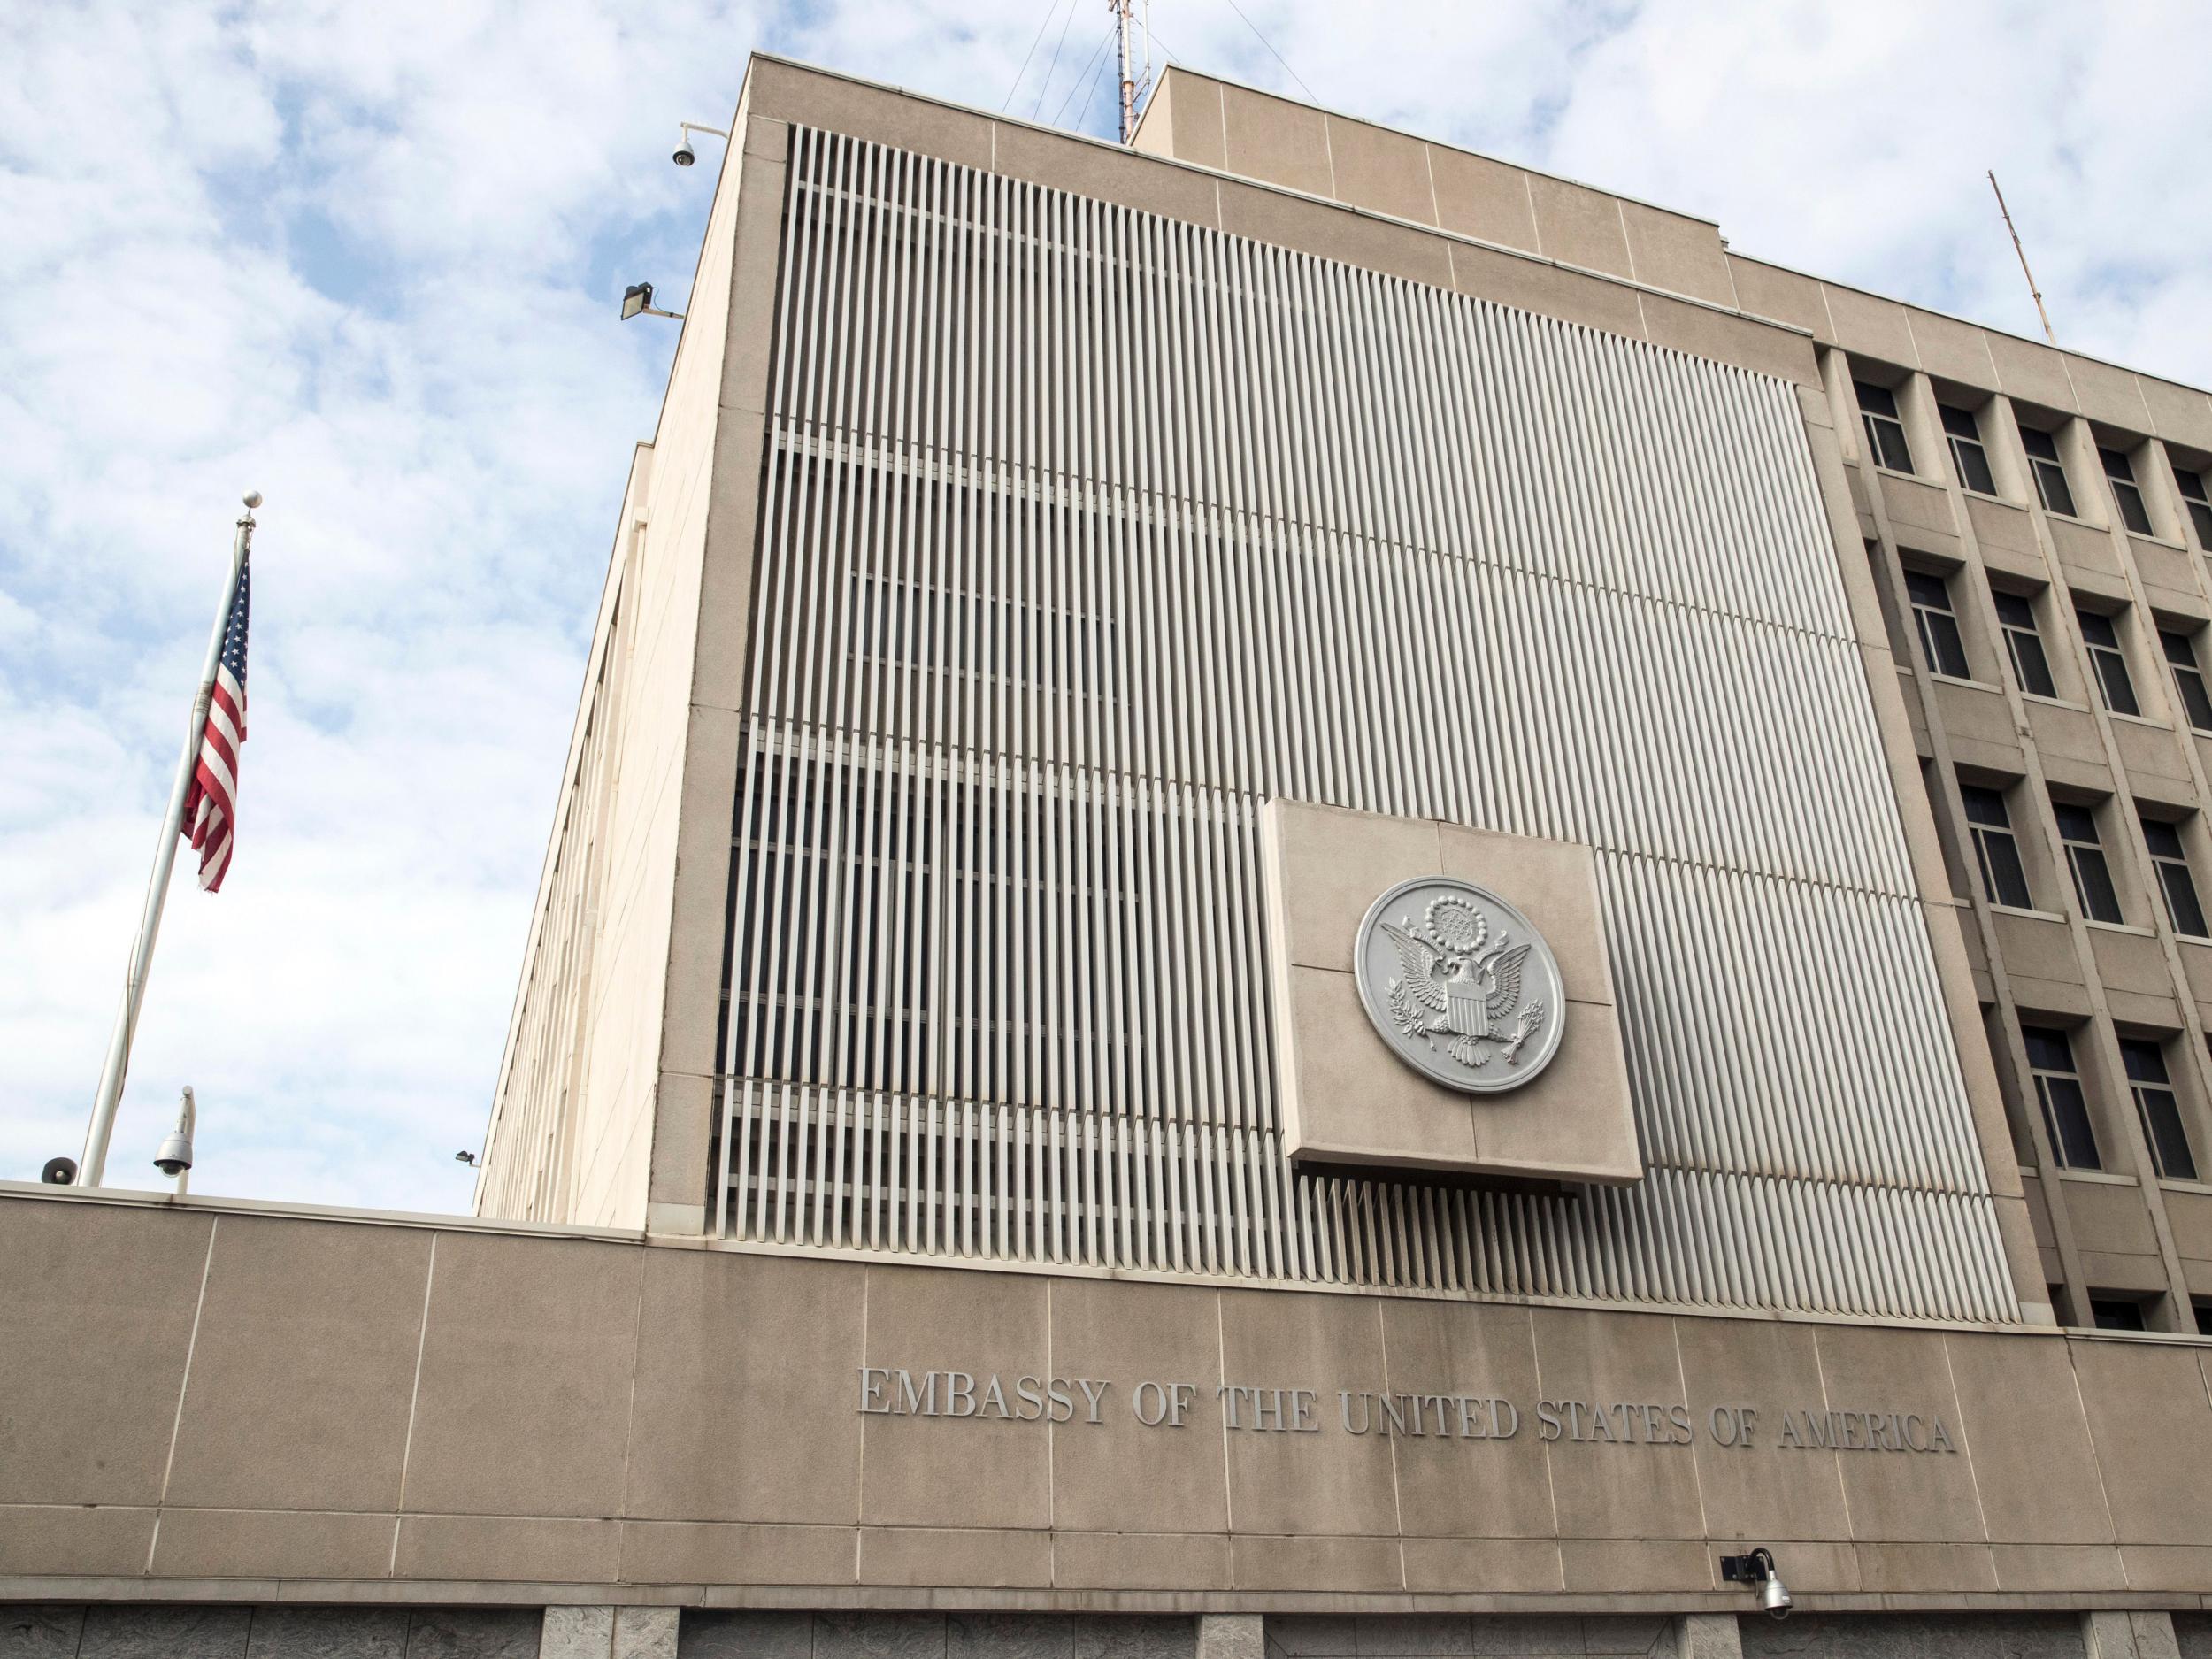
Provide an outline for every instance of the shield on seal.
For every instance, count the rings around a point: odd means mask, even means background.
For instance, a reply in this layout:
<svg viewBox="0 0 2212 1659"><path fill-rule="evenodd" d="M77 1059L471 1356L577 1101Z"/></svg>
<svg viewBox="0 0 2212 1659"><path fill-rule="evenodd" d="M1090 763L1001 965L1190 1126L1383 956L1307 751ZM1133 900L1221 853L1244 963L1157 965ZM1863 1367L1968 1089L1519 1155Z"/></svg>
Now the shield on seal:
<svg viewBox="0 0 2212 1659"><path fill-rule="evenodd" d="M1473 1038L1489 1038L1492 1034L1487 1002L1472 964L1463 960L1446 986L1446 1027L1455 1034Z"/></svg>

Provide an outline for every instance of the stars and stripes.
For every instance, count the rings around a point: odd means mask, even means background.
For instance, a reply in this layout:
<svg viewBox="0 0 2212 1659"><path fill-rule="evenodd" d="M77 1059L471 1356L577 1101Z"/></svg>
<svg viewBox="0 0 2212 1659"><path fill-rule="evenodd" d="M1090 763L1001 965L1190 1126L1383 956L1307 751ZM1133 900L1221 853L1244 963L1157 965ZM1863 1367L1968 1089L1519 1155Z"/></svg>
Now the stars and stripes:
<svg viewBox="0 0 2212 1659"><path fill-rule="evenodd" d="M193 780L186 802L180 831L200 855L199 881L204 891L219 891L234 854L239 755L246 736L246 674L250 575L249 559L241 565L238 582L227 624Z"/></svg>

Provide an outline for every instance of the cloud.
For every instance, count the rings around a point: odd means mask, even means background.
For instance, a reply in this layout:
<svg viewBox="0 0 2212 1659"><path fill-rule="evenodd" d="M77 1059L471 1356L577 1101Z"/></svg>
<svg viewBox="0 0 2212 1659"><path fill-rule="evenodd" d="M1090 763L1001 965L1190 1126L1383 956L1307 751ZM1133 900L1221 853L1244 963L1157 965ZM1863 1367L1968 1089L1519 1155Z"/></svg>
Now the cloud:
<svg viewBox="0 0 2212 1659"><path fill-rule="evenodd" d="M722 125L756 45L979 105L1111 125L1105 9L1086 0L853 0L629 7L594 0L94 4L14 9L0 33L0 1175L23 1177L80 1141L240 490L261 488L250 738L243 760L241 854L225 894L207 900L181 872L165 926L112 1169L154 1186L149 1157L183 1082L201 1095L201 1190L430 1210L465 1208L471 1183L450 1156L481 1133L631 442L652 430L674 331L613 319L621 285L643 277L681 310L717 160L682 173L666 164L680 117ZM1739 250L2032 334L2035 321L1982 173L1999 170L2067 343L2200 384L2212 381L2212 181L2198 165L2212 122L2212 14L2195 5L1401 4L1356 19L1316 0L1239 0L1273 51L1226 0L1154 0L1163 44L1195 66L1296 94L1278 50L1325 104L1717 218Z"/></svg>

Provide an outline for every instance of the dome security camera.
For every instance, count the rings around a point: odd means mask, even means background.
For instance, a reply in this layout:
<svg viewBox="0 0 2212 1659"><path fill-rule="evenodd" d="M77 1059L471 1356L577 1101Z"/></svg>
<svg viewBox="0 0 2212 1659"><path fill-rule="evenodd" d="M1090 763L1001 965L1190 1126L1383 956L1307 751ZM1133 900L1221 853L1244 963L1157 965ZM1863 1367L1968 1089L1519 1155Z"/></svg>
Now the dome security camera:
<svg viewBox="0 0 2212 1659"><path fill-rule="evenodd" d="M693 133L704 133L728 141L729 134L723 129L687 121L680 122L680 142L671 158L677 166L687 168L695 165L696 157L692 141Z"/></svg>
<svg viewBox="0 0 2212 1659"><path fill-rule="evenodd" d="M1783 1582L1771 1551L1762 1546L1740 1555L1723 1555L1719 1563L1723 1582L1741 1584L1754 1590L1760 1608L1778 1621L1788 1617L1794 1601Z"/></svg>
<svg viewBox="0 0 2212 1659"><path fill-rule="evenodd" d="M165 1176L174 1179L194 1167L193 1138L196 1126L196 1102L193 1089L188 1085L183 1088L178 1124L162 1141L153 1161L157 1169Z"/></svg>

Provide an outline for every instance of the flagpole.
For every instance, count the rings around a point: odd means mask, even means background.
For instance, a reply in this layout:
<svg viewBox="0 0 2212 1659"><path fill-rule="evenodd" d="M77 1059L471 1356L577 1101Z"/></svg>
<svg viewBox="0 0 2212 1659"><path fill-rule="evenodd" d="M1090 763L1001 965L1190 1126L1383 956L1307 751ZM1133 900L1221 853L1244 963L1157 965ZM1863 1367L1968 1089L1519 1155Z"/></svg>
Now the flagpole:
<svg viewBox="0 0 2212 1659"><path fill-rule="evenodd" d="M107 1052L88 1131L77 1186L101 1186L109 1142L126 1076L151 956L158 932L181 827L183 810L196 771L228 620L255 526L252 511L263 500L258 491L245 495L246 512L238 521L229 572L198 683L189 726L173 784L128 971L123 1001Z"/></svg>

